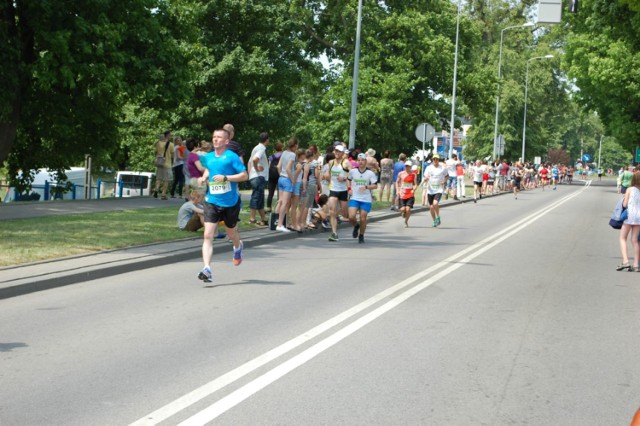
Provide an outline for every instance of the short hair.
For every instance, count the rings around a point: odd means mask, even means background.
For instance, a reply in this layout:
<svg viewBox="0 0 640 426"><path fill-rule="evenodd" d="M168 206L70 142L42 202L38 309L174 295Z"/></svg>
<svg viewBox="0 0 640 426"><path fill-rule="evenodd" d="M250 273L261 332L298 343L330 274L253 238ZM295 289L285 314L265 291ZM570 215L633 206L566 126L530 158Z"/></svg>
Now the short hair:
<svg viewBox="0 0 640 426"><path fill-rule="evenodd" d="M259 136L261 142L265 143L268 139L269 141L269 136L267 132L261 132Z"/></svg>
<svg viewBox="0 0 640 426"><path fill-rule="evenodd" d="M390 154L391 155L389 150L385 150L383 155L385 159L386 158L390 158Z"/></svg>
<svg viewBox="0 0 640 426"><path fill-rule="evenodd" d="M402 153L399 156L399 160L401 161L405 161L407 157L406 154Z"/></svg>
<svg viewBox="0 0 640 426"><path fill-rule="evenodd" d="M277 142L274 146L275 151L277 152L281 152L283 149L283 143L281 142Z"/></svg>
<svg viewBox="0 0 640 426"><path fill-rule="evenodd" d="M221 129L215 129L213 133L214 135L217 132L224 132L226 135L227 139L230 139L230 133L227 129L223 128Z"/></svg>
<svg viewBox="0 0 640 426"><path fill-rule="evenodd" d="M234 133L235 133L235 129L233 125L228 123L229 124L225 124L222 129L227 131L229 134Z"/></svg>
<svg viewBox="0 0 640 426"><path fill-rule="evenodd" d="M324 206L328 201L329 196L325 194L321 194L318 199L318 205L320 206Z"/></svg>
<svg viewBox="0 0 640 426"><path fill-rule="evenodd" d="M194 200L199 196L204 196L204 195L200 189L191 189L189 194L190 198L190 200Z"/></svg>
<svg viewBox="0 0 640 426"><path fill-rule="evenodd" d="M171 130L166 130L163 132L163 136L166 138L171 132Z"/></svg>

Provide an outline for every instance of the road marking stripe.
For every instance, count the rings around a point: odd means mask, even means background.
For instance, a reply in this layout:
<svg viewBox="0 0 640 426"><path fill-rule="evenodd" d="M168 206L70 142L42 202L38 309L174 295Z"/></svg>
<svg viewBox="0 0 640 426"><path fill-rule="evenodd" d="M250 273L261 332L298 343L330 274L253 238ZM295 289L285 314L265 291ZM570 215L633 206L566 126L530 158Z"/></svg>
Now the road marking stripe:
<svg viewBox="0 0 640 426"><path fill-rule="evenodd" d="M130 425L156 425L219 390L336 326L375 304L441 268L447 268L425 281L397 296L390 301L346 326L308 349L286 361L253 381L221 399L204 410L182 423L186 425L203 424L210 421L268 385L337 343L373 320L435 282L514 234L585 190L587 186L522 219L501 231L473 245L377 294L369 299L332 318L300 335L202 386L136 421ZM468 256L452 266L451 263L466 255Z"/></svg>

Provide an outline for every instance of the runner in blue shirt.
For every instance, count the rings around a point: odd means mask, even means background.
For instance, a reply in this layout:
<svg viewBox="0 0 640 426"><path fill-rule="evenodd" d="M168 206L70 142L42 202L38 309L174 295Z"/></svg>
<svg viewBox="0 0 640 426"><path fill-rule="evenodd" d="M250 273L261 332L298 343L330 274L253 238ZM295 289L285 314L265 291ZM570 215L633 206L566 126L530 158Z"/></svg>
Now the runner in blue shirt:
<svg viewBox="0 0 640 426"><path fill-rule="evenodd" d="M238 183L249 180L246 168L237 154L227 149L230 139L228 131L220 129L213 132L213 151L201 158L201 163L205 170L202 177L198 179L200 186L206 182L207 188L204 206L204 235L202 252L204 267L197 277L206 282L210 282L212 278L211 261L213 253L213 240L217 230L218 223L223 220L227 230L227 234L233 243L233 262L237 267L242 261L242 253L243 245L236 227L238 221L241 205Z"/></svg>

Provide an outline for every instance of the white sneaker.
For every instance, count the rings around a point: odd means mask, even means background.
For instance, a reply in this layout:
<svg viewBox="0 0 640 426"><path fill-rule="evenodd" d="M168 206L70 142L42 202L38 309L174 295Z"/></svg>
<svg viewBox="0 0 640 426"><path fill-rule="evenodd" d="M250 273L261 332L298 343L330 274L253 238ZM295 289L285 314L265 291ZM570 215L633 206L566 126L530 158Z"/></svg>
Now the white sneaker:
<svg viewBox="0 0 640 426"><path fill-rule="evenodd" d="M277 228L276 226L276 231L281 232L288 233L292 232L290 230L283 226L278 226Z"/></svg>

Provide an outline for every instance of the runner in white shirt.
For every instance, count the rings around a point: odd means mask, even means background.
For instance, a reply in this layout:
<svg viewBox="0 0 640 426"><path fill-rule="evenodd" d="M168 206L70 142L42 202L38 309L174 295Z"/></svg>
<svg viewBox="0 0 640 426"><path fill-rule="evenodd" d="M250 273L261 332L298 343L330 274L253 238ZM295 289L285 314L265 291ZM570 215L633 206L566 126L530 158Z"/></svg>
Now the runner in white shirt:
<svg viewBox="0 0 640 426"><path fill-rule="evenodd" d="M364 243L364 235L367 224L367 218L372 206L372 190L377 189L377 178L375 173L371 170L367 168L367 157L363 152L357 155L358 168L349 170L348 179L351 183L351 190L352 194L349 203L348 213L350 222L353 227L352 238L358 238L358 243ZM360 213L360 219L359 224L356 220L356 215L359 209Z"/></svg>
<svg viewBox="0 0 640 426"><path fill-rule="evenodd" d="M472 169L474 184L474 203L476 203L478 198L482 198L481 192L482 186L482 179L485 169L481 163L478 159Z"/></svg>
<svg viewBox="0 0 640 426"><path fill-rule="evenodd" d="M428 203L430 207L430 212L433 219L433 227L436 227L441 224L441 221L439 213L439 202L443 193L445 184L448 179L448 170L440 164L440 158L438 154L435 154L432 158L432 162L425 170L424 178L427 188Z"/></svg>

